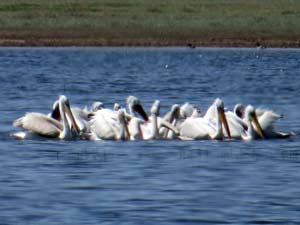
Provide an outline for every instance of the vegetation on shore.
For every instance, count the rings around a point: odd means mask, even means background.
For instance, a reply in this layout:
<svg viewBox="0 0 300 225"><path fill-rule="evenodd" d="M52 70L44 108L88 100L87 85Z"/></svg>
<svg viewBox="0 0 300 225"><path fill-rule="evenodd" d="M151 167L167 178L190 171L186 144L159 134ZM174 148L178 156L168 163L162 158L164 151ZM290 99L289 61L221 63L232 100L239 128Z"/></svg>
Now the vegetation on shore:
<svg viewBox="0 0 300 225"><path fill-rule="evenodd" d="M0 45L77 45L183 45L190 43L197 45L215 45L252 46L258 42L273 46L300 46L300 1L296 0L183 0L153 0L149 1L133 0L11 0L1 0L0 5Z"/></svg>

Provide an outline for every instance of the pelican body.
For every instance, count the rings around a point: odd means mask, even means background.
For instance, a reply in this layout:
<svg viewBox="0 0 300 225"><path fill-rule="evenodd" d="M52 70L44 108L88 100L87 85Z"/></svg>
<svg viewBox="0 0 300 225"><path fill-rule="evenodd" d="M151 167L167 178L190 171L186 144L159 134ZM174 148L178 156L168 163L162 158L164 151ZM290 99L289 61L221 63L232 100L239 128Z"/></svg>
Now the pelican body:
<svg viewBox="0 0 300 225"><path fill-rule="evenodd" d="M14 137L23 139L25 138L37 136L51 138L55 138L67 140L72 139L79 134L79 129L76 123L73 115L71 111L68 99L63 95L59 97L58 102L59 113L61 117L61 122L51 117L44 114L33 112L27 113L22 117L18 119L13 122L13 126L22 128L26 132L19 132L12 135ZM67 118L67 114L70 119L70 123Z"/></svg>
<svg viewBox="0 0 300 225"><path fill-rule="evenodd" d="M224 104L220 99L216 99L212 105L207 111L206 115L203 117L188 117L180 126L180 137L183 139L189 139L193 140L198 139L220 139L224 138L223 130L222 128L224 124L224 126L228 137L232 137L231 136L226 118L224 114Z"/></svg>

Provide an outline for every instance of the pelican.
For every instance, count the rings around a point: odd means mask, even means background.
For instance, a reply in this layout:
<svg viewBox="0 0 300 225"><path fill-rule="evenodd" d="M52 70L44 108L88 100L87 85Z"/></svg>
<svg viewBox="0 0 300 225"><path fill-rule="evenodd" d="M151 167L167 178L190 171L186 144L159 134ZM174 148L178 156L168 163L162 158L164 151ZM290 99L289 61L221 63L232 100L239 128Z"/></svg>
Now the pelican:
<svg viewBox="0 0 300 225"><path fill-rule="evenodd" d="M234 110L234 114L240 118L242 118L240 119L244 118L245 106L239 103L235 105Z"/></svg>
<svg viewBox="0 0 300 225"><path fill-rule="evenodd" d="M24 132L19 132L12 135L17 138L24 139L29 137L42 136L40 137L56 138L66 140L72 139L79 134L79 129L71 111L69 102L66 96L60 95L57 102L61 118L61 122L55 119L44 114L33 112L27 113L22 117L18 119L13 122L13 126L20 127L26 131ZM67 118L67 114L72 122L70 123Z"/></svg>
<svg viewBox="0 0 300 225"><path fill-rule="evenodd" d="M77 107L70 107L73 117L72 119L67 113L67 118L70 124L71 123L73 118L75 120L79 130L80 134L85 134L83 133L89 132L89 126L88 121L90 120L89 116L89 112L90 113L97 110L98 109L104 105L100 102L94 102L90 110L92 111L89 111L86 106L84 109ZM49 116L59 121L61 121L62 120L60 110L59 104L59 100L57 100L53 105L53 109L51 113Z"/></svg>
<svg viewBox="0 0 300 225"><path fill-rule="evenodd" d="M90 112L95 112L96 111L104 108L104 103L99 101L97 101L93 103L91 107Z"/></svg>
<svg viewBox="0 0 300 225"><path fill-rule="evenodd" d="M102 109L95 112L91 115L91 119L89 122L91 131L90 135L90 139L93 140L124 140L128 137L128 133L125 131L128 131L126 123L125 115L125 111L124 109L120 109L117 111L112 110L108 109Z"/></svg>
<svg viewBox="0 0 300 225"><path fill-rule="evenodd" d="M226 116L230 132L231 136L231 138L236 139L243 139L243 136L245 136L248 129L248 127L246 123L243 119L244 118L241 118L237 115L240 115L239 113L237 114L236 107L234 112L228 111L225 112L225 116ZM243 113L244 115L244 110Z"/></svg>
<svg viewBox="0 0 300 225"><path fill-rule="evenodd" d="M122 114L124 113L125 119L126 121L132 119L136 114L141 115L144 120L148 122L148 117L143 108L138 98L130 95L127 99L127 105L129 112L129 114L125 112L125 110L121 108L119 104L115 104L113 109L101 109L94 112L90 114L91 120L89 121L90 131L91 131L89 135L91 140L99 140L103 139L108 140L114 140L125 139L123 133L124 129L128 131L127 124L124 124L119 113ZM130 135L125 133L128 137Z"/></svg>
<svg viewBox="0 0 300 225"><path fill-rule="evenodd" d="M224 136L222 127L224 126L228 137L232 137L231 136L226 118L224 114L224 105L221 100L217 98L207 111L206 115L203 117L188 117L180 126L180 138L183 139L193 140L198 139L222 139Z"/></svg>
<svg viewBox="0 0 300 225"><path fill-rule="evenodd" d="M115 102L113 107L115 111L119 111L117 110L121 109L121 105L117 103L116 104Z"/></svg>
<svg viewBox="0 0 300 225"><path fill-rule="evenodd" d="M180 107L178 104L174 104L173 106L172 104L171 110L164 115L166 116L163 116L163 120L167 121L175 127L176 127L178 120L180 112ZM165 127L161 127L159 131L160 135L163 139L174 139L176 136L176 134L171 130Z"/></svg>
<svg viewBox="0 0 300 225"><path fill-rule="evenodd" d="M250 122L254 123L254 127L253 128L256 133L256 136L258 136L262 138L286 138L291 137L292 133L279 132L275 130L275 123L278 119L283 118L283 115L275 113L274 111L260 108L255 108L251 105L246 107L245 106L241 104L237 104L234 109L234 113L244 121L242 122L249 121L247 117L246 109L248 108L248 114L250 111L250 118L252 113L253 120L252 118Z"/></svg>
<svg viewBox="0 0 300 225"><path fill-rule="evenodd" d="M188 117L199 117L200 110L196 107L193 105L189 103L186 103L181 106L180 107L180 111L179 113L180 117L186 119Z"/></svg>
<svg viewBox="0 0 300 225"><path fill-rule="evenodd" d="M280 115L270 110L262 110L259 108L255 110L258 115L258 122L260 125L264 133L266 138L287 138L291 136L293 134L291 133L279 132L275 130L275 123L278 119L283 118L283 115ZM256 132L260 132L259 131L256 126L255 130Z"/></svg>
<svg viewBox="0 0 300 225"><path fill-rule="evenodd" d="M129 114L130 116L134 116L141 115L144 121L148 121L148 116L144 110L141 104L139 99L137 97L133 96L128 96L126 100L128 111L129 109Z"/></svg>
<svg viewBox="0 0 300 225"><path fill-rule="evenodd" d="M148 118L148 121L141 120L140 118L132 117L130 121L128 127L131 141L132 140L145 140L160 139L164 137L159 133L159 129L163 126L167 128L167 129L171 129L177 136L179 134L178 130L167 121L164 119L158 116L159 114L160 106L160 102L159 100L155 100L150 110L151 114L150 118Z"/></svg>
<svg viewBox="0 0 300 225"><path fill-rule="evenodd" d="M183 105L179 106L178 104L174 104L171 108L171 110L162 118L165 120L169 122L177 129L179 129L181 124L189 117L191 118L195 118L199 117L200 113L200 109L189 103L184 103ZM171 139L177 138L178 134L175 133L170 129L161 128L160 132L164 138Z"/></svg>
<svg viewBox="0 0 300 225"><path fill-rule="evenodd" d="M254 108L252 105L248 105L245 109L244 116L244 120L247 126L247 129L241 135L243 140L252 140L258 138L264 139L266 137L264 132L257 118L257 116Z"/></svg>

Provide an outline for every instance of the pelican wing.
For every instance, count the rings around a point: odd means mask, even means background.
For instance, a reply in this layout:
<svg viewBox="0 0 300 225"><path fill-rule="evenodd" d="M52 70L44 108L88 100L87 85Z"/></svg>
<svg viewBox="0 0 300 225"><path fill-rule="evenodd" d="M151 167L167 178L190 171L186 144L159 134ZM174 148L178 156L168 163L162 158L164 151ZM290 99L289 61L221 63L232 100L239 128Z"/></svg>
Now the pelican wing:
<svg viewBox="0 0 300 225"><path fill-rule="evenodd" d="M99 137L97 138L106 139L116 139L116 135L120 129L119 122L118 124L117 117L117 112L106 109L101 109L94 113L91 120L90 121L91 131Z"/></svg>
<svg viewBox="0 0 300 225"><path fill-rule="evenodd" d="M20 127L30 132L35 133L42 136L51 137L58 137L63 128L61 123L58 121L52 118L40 113L26 113L25 116L18 119L13 122L13 126Z"/></svg>
<svg viewBox="0 0 300 225"><path fill-rule="evenodd" d="M262 108L257 108L256 107L255 112L258 118L264 115L266 113L271 115L268 116L272 115L272 117L277 118L278 118L278 119L283 117L282 115L275 112L274 111Z"/></svg>
<svg viewBox="0 0 300 225"><path fill-rule="evenodd" d="M270 130L268 129L274 130L274 125L276 121L280 118L282 118L282 116L273 112L274 111L265 111L258 119L259 122L263 130Z"/></svg>
<svg viewBox="0 0 300 225"><path fill-rule="evenodd" d="M180 136L185 138L196 139L208 139L209 137L209 132L211 128L210 128L205 119L198 117L200 118L187 118L180 126Z"/></svg>

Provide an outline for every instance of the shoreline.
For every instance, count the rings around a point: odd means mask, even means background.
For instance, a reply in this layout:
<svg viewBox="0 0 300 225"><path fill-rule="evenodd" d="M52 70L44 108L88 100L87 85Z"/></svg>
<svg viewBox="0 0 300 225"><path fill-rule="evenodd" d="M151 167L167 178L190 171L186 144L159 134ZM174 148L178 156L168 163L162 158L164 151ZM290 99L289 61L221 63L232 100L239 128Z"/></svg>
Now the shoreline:
<svg viewBox="0 0 300 225"><path fill-rule="evenodd" d="M273 39L268 40L256 39L241 39L237 38L227 39L203 38L187 40L181 40L162 38L163 39L152 38L147 39L141 38L125 38L111 39L89 38L29 38L31 39L21 38L16 39L10 38L0 38L0 47L67 47L71 46L86 47L90 46L93 47L158 47L182 47L184 46L192 48L197 47L237 47L256 48L254 47L263 48L300 48L300 40L295 40Z"/></svg>

